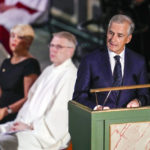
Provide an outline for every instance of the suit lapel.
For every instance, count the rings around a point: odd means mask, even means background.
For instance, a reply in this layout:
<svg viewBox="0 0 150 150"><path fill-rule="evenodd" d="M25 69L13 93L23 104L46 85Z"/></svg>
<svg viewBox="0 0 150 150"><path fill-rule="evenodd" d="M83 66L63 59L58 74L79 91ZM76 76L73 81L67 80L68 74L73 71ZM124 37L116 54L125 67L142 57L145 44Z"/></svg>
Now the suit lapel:
<svg viewBox="0 0 150 150"><path fill-rule="evenodd" d="M131 69L132 64L131 66L132 62L132 59L130 53L128 49L126 49L125 52L125 58L124 63L125 61L124 67L124 71L123 82L122 86L129 85L130 83L130 81L129 81L131 77L132 67ZM119 101L122 101L126 95L125 96L126 92L123 91L125 90L121 90L120 93L118 101L119 104Z"/></svg>
<svg viewBox="0 0 150 150"><path fill-rule="evenodd" d="M132 67L131 69L132 64L131 66L132 60L131 56L130 58L130 54L128 50L129 49L126 49L125 54L125 58L124 63L125 61L124 70L123 83L123 85L128 85L128 78L129 80L131 75L131 71Z"/></svg>
<svg viewBox="0 0 150 150"><path fill-rule="evenodd" d="M100 64L101 63L103 62L102 66L103 68L103 77L104 77L106 82L106 86L111 86L113 81L112 73L110 63L108 52L108 51L105 47L105 50L104 50L102 55L100 56L102 56L100 61L99 59Z"/></svg>
<svg viewBox="0 0 150 150"><path fill-rule="evenodd" d="M102 58L104 63L103 65L104 69L103 67L104 72L102 73L104 73L103 76L105 77L104 80L106 82L105 85L107 87L112 87L113 85L113 76L111 68L109 56L107 48L103 54ZM109 99L111 99L111 101L114 101L114 104L117 104L117 101L116 96L113 91L112 91L110 95L109 94ZM110 91L106 92L107 93Z"/></svg>

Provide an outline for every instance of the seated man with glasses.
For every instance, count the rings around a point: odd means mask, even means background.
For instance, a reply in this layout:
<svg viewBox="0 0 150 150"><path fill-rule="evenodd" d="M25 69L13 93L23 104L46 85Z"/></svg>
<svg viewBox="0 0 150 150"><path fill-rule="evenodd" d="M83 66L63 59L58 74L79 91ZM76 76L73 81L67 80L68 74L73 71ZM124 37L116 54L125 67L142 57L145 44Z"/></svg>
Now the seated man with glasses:
<svg viewBox="0 0 150 150"><path fill-rule="evenodd" d="M30 90L28 95L28 99L19 112L16 119L12 122L10 122L0 125L0 149L5 150L43 150L41 149L57 150L66 148L69 141L70 137L68 130L68 114L67 105L68 101L72 98L73 91L76 78L76 74L77 70L73 63L72 64L71 57L73 56L77 42L75 36L68 32L59 32L55 33L50 44L50 59L53 64L47 67L33 85Z"/></svg>

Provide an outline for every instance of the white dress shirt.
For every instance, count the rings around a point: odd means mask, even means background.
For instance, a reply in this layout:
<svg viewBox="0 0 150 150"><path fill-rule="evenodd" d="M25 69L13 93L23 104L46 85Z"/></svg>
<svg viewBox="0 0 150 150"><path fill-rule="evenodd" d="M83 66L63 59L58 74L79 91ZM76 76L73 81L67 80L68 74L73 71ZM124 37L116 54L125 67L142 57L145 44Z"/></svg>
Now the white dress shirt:
<svg viewBox="0 0 150 150"><path fill-rule="evenodd" d="M122 77L124 74L124 66L125 54L125 50L124 50L119 54L117 54L109 50L108 49L109 58L111 67L112 75L114 70L115 65L115 61L116 63L114 56L119 55L120 56L120 60L122 72Z"/></svg>

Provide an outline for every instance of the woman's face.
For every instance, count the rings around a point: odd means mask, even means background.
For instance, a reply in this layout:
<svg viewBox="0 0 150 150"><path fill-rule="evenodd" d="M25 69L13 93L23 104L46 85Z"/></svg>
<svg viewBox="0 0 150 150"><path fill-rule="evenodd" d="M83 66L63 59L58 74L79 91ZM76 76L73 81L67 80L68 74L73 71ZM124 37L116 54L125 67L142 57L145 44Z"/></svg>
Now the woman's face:
<svg viewBox="0 0 150 150"><path fill-rule="evenodd" d="M27 49L28 45L27 41L26 41L25 37L20 36L16 33L13 33L13 31L10 35L9 45L11 50L13 51L11 52L15 52L20 51L26 49Z"/></svg>

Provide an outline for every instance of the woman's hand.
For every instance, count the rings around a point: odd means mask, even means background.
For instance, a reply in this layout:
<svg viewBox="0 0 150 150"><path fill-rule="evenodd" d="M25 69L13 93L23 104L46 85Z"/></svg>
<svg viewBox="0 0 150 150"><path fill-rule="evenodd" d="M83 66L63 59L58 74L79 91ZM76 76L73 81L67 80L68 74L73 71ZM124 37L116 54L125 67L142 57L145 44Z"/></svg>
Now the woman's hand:
<svg viewBox="0 0 150 150"><path fill-rule="evenodd" d="M5 108L0 108L0 120L1 120L6 116L8 115L7 107L3 107Z"/></svg>

